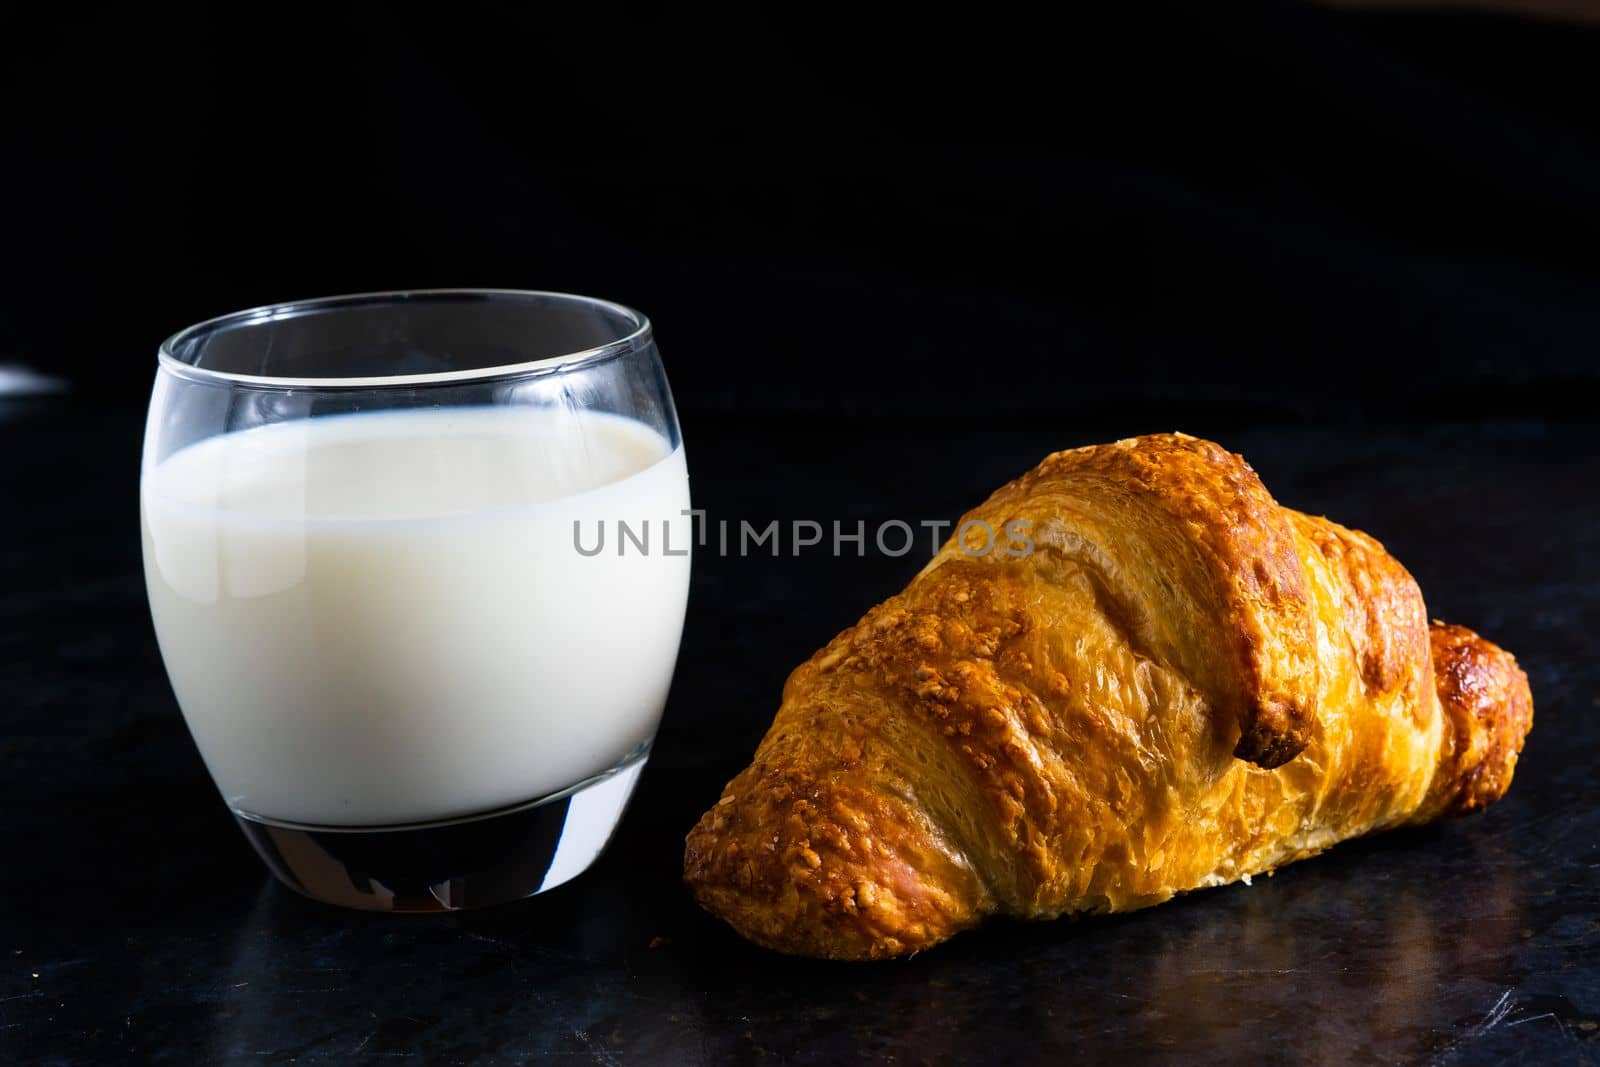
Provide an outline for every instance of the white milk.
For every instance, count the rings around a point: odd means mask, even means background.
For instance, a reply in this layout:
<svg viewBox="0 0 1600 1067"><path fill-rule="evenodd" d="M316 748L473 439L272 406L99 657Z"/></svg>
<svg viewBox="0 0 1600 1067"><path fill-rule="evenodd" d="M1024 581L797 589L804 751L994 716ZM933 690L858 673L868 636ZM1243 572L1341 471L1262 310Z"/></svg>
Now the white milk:
<svg viewBox="0 0 1600 1067"><path fill-rule="evenodd" d="M327 825L366 826L448 818L531 800L609 769L654 737L676 657L686 602L692 531L684 453L641 424L612 415L511 407L410 410L296 421L209 439L175 453L146 474L141 489L145 571L157 634L178 701L213 776L234 810L279 820ZM618 519L650 530L648 555L628 541L619 556ZM593 550L604 520L605 550L588 558L574 547L575 519L584 549Z"/></svg>

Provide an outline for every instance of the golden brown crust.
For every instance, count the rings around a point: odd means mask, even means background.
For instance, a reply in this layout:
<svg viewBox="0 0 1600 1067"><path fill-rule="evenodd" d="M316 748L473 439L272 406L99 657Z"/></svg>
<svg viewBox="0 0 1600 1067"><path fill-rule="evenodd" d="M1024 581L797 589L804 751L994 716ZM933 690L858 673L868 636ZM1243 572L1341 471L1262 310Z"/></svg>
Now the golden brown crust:
<svg viewBox="0 0 1600 1067"><path fill-rule="evenodd" d="M1281 765L1305 747L1315 715L1317 683L1309 596L1291 525L1246 461L1213 443L1180 434L1162 434L1052 454L1032 471L997 492L970 515L999 529L1014 519L1026 520L1054 547L1079 548L1086 537L1108 560L1101 559L1159 655L1171 656L1208 689L1218 710L1233 720L1239 732L1236 754L1266 768ZM1148 611L1163 600L1150 595L1175 588L1186 601L1183 612ZM1184 629L1204 624L1218 640L1194 643ZM1050 535L1069 514L1067 544ZM1173 579L1177 584L1151 588L1150 579Z"/></svg>
<svg viewBox="0 0 1600 1067"><path fill-rule="evenodd" d="M783 951L852 960L897 955L928 947L998 911L1024 917L1143 907L1182 892L1267 871L1355 834L1482 805L1504 791L1532 714L1525 681L1510 657L1465 631L1428 632L1421 596L1407 571L1366 535L1278 507L1243 461L1206 441L1163 435L1054 455L966 516L1000 530L1017 519L1029 524L1033 553L969 555L954 538L905 590L876 607L790 675L779 711L751 766L734 779L688 837L684 877L698 901L754 941Z"/></svg>
<svg viewBox="0 0 1600 1067"><path fill-rule="evenodd" d="M1435 622L1430 631L1432 656L1437 682L1437 691L1445 722L1445 736L1435 784L1418 820L1475 811L1501 798L1509 787L1524 740L1532 725L1532 698L1526 676L1509 654L1466 628Z"/></svg>
<svg viewBox="0 0 1600 1067"><path fill-rule="evenodd" d="M1432 681L1428 668L1428 626L1423 598L1410 573L1369 535L1343 527L1327 519L1286 511L1302 536L1312 543L1338 580L1340 629L1356 657L1365 691L1375 697L1402 689L1403 704L1420 718L1429 710L1424 697Z"/></svg>
<svg viewBox="0 0 1600 1067"><path fill-rule="evenodd" d="M903 954L935 944L976 921L981 890L973 870L942 839L908 797L884 790L847 758L810 769L771 756L736 779L689 839L685 872L701 903L758 944L791 953L840 958L871 959Z"/></svg>

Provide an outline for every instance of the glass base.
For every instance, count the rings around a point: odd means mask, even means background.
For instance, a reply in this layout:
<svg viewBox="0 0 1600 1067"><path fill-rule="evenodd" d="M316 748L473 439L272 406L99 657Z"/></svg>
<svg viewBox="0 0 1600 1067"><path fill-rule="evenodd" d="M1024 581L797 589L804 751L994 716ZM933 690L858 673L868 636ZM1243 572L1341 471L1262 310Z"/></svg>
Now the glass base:
<svg viewBox="0 0 1600 1067"><path fill-rule="evenodd" d="M647 759L642 755L605 775L555 795L477 816L394 827L328 827L278 822L235 811L239 827L276 877L295 891L322 902L356 909L392 912L438 912L478 908L532 896L565 883L587 869L602 852L624 810Z"/></svg>

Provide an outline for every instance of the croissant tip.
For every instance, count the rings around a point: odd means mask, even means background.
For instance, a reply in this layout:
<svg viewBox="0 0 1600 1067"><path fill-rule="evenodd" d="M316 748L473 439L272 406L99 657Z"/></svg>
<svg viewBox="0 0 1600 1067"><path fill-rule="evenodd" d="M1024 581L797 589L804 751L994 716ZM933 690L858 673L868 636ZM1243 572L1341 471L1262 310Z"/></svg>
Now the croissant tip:
<svg viewBox="0 0 1600 1067"><path fill-rule="evenodd" d="M882 792L847 765L776 768L767 763L762 773L736 779L722 800L704 815L685 840L684 882L696 902L752 942L786 954L844 961L896 958L939 943L978 920L985 898L970 868L953 860L940 840L930 835L922 809L904 796ZM869 825L873 831L870 842L858 830ZM818 752L792 752L803 761Z"/></svg>
<svg viewBox="0 0 1600 1067"><path fill-rule="evenodd" d="M1495 802L1509 789L1518 759L1532 725L1533 705L1527 676L1510 653L1468 629L1435 620L1429 631L1437 690L1447 729L1445 756L1435 780L1435 804L1450 815L1471 813Z"/></svg>

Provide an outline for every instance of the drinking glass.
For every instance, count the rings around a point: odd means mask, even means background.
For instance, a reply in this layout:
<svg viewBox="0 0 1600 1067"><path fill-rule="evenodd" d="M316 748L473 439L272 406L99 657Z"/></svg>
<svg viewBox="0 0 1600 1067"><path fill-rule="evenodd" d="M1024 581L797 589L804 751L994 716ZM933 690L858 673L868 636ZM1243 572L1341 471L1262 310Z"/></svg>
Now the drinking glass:
<svg viewBox="0 0 1600 1067"><path fill-rule="evenodd" d="M439 911L491 904L543 892L584 872L609 840L645 764L667 696L686 609L691 534L687 471L672 399L648 320L619 304L551 292L431 289L334 297L247 310L189 327L162 343L144 442L140 499L146 581L157 638L176 698L205 763L240 827L274 874L294 890L330 903L377 911Z"/></svg>

